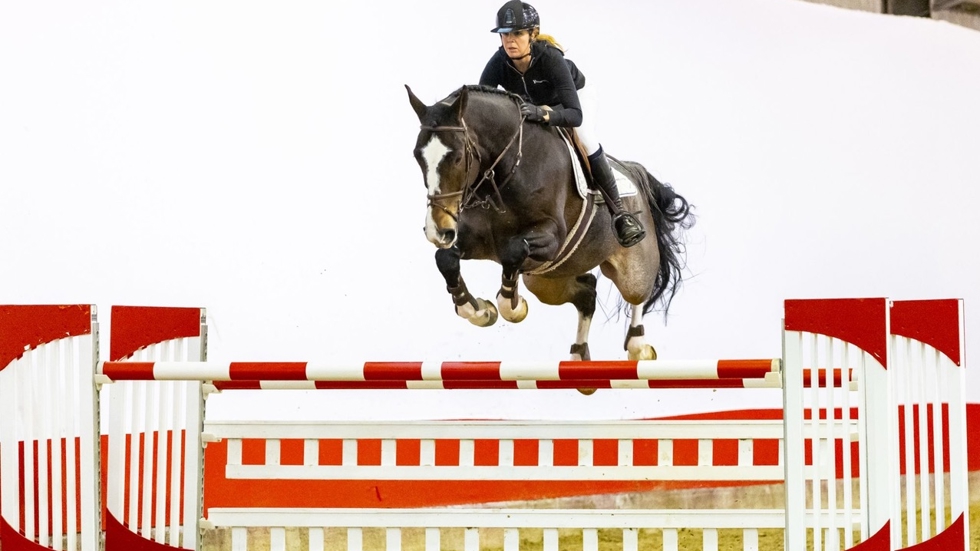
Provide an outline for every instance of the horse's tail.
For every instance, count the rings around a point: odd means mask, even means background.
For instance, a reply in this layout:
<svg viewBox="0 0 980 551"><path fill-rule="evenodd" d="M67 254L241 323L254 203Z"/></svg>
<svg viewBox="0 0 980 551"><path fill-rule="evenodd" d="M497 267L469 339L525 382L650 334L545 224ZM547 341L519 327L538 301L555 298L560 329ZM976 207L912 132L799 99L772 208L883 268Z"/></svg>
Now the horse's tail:
<svg viewBox="0 0 980 551"><path fill-rule="evenodd" d="M690 204L668 184L660 182L640 164L628 161L623 163L634 175L639 187L646 197L654 222L660 261L653 291L645 303L643 313L648 314L659 303L665 316L681 282L682 270L686 267L685 256L686 250L682 237L682 231L691 228L697 220Z"/></svg>

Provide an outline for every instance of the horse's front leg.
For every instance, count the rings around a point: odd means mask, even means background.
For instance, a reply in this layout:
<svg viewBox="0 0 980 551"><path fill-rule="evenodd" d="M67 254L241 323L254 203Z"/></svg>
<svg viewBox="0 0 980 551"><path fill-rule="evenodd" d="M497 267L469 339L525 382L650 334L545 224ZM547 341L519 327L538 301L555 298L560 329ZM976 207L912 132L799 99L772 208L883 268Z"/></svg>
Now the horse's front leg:
<svg viewBox="0 0 980 551"><path fill-rule="evenodd" d="M460 262L461 254L457 246L447 249L441 249L437 250L435 257L437 267L445 279L447 286L447 290L452 296L456 313L476 326L485 327L493 325L496 321L498 316L497 310L492 303L484 299L473 297L468 291L460 273Z"/></svg>
<svg viewBox="0 0 980 551"><path fill-rule="evenodd" d="M501 286L496 297L497 304L500 314L504 319L513 323L521 322L526 318L528 311L527 301L518 293L518 280L520 268L530 252L530 247L527 240L522 237L513 237L500 253L500 262L502 266Z"/></svg>

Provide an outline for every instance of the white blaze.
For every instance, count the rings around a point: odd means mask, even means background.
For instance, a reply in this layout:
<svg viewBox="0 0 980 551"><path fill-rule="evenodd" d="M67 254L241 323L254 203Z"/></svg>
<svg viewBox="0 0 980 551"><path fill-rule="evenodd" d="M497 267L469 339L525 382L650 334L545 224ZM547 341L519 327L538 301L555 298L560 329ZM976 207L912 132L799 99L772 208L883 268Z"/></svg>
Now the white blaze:
<svg viewBox="0 0 980 551"><path fill-rule="evenodd" d="M422 157L425 163L425 177L428 194L433 195L439 192L440 186L440 179L438 168L441 162L451 150L434 134L427 145L422 150ZM425 231L427 239L431 242L438 243L437 229L432 214L433 209L429 207L426 213Z"/></svg>

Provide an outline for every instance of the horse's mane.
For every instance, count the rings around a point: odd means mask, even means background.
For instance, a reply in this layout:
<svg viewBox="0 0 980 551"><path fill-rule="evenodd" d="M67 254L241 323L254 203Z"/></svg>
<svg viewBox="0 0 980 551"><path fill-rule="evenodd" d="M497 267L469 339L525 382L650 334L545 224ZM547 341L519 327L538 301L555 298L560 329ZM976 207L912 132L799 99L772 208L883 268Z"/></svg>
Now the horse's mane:
<svg viewBox="0 0 980 551"><path fill-rule="evenodd" d="M450 102L455 100L464 89L469 93L479 93L509 98L514 101L521 102L525 100L519 95L497 87L492 87L476 84L464 85L450 94L443 102Z"/></svg>

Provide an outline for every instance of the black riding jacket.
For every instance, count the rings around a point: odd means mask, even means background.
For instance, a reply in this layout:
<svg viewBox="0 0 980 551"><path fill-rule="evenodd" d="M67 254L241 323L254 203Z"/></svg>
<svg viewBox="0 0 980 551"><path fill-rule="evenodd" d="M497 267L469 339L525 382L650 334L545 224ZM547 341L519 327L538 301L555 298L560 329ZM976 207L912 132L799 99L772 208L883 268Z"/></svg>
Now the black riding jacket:
<svg viewBox="0 0 980 551"><path fill-rule="evenodd" d="M549 118L549 126L578 127L582 122L582 111L577 91L585 85L585 78L572 61L565 58L561 50L543 41L536 41L531 44L532 59L528 69L522 76L501 46L488 62L480 78L479 84L492 87L502 86L506 90L521 96L526 100L537 105L549 105L552 109Z"/></svg>

